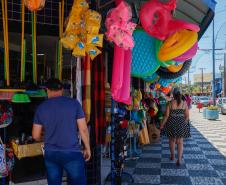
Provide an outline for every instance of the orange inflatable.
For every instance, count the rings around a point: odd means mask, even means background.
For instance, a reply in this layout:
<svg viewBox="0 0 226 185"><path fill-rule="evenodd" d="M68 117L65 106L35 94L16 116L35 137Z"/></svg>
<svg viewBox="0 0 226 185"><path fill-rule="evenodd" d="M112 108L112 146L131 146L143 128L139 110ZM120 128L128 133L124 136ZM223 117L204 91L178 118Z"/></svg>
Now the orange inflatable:
<svg viewBox="0 0 226 185"><path fill-rule="evenodd" d="M162 61L167 61L177 57L181 55L187 51L192 48L197 41L198 37L198 33L193 31L185 30L185 29L177 32L164 41L164 42L159 51L158 56L159 60Z"/></svg>
<svg viewBox="0 0 226 185"><path fill-rule="evenodd" d="M31 11L33 11L42 10L40 9L44 8L45 4L45 0L25 0L25 6Z"/></svg>
<svg viewBox="0 0 226 185"><path fill-rule="evenodd" d="M161 85L160 84L156 84L155 87L156 89L160 89L161 87Z"/></svg>
<svg viewBox="0 0 226 185"><path fill-rule="evenodd" d="M176 65L172 65L167 67L167 69L171 72L175 73L181 70L183 66L183 62L182 64Z"/></svg>
<svg viewBox="0 0 226 185"><path fill-rule="evenodd" d="M170 92L170 88L168 87L162 87L161 91L165 94L168 94Z"/></svg>

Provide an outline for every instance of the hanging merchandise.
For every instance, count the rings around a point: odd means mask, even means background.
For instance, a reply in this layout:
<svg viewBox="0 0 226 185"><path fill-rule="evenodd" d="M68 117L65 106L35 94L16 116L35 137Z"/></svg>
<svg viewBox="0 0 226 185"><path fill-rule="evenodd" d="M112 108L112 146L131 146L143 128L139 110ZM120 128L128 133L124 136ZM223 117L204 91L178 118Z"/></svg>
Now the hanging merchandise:
<svg viewBox="0 0 226 185"><path fill-rule="evenodd" d="M13 110L11 104L7 101L1 101L0 99L0 128L2 128L6 127L12 123L13 119Z"/></svg>
<svg viewBox="0 0 226 185"><path fill-rule="evenodd" d="M45 5L45 1L47 0L25 0L25 6L31 11L35 11L43 9Z"/></svg>
<svg viewBox="0 0 226 185"><path fill-rule="evenodd" d="M193 47L196 42L197 42L198 36L197 32L195 32L187 30L184 29L177 32L164 41L163 45L162 45L158 54L158 56L159 60L164 61L172 60L172 59L177 57L181 55Z"/></svg>
<svg viewBox="0 0 226 185"><path fill-rule="evenodd" d="M170 92L170 88L168 87L162 87L161 90L164 94L168 94Z"/></svg>
<svg viewBox="0 0 226 185"><path fill-rule="evenodd" d="M82 66L81 58L79 57L75 58L77 59L76 64L76 93L77 99L82 106L82 73L81 64Z"/></svg>
<svg viewBox="0 0 226 185"><path fill-rule="evenodd" d="M134 109L138 110L140 107L141 102L142 98L142 94L140 90L136 90L136 88L133 93L133 109Z"/></svg>
<svg viewBox="0 0 226 185"><path fill-rule="evenodd" d="M158 54L163 43L163 41L156 39L156 43L155 41L156 47L156 57L158 60ZM168 60L170 61L159 61L161 67L167 67L171 65L174 65L176 63L172 60Z"/></svg>
<svg viewBox="0 0 226 185"><path fill-rule="evenodd" d="M92 67L91 68L92 70L91 75L92 73L91 83L92 91L91 89L92 114L93 115L92 120L92 124L94 124L95 130L96 144L104 144L105 140L105 132L107 125L107 123L105 119L105 69L104 64L103 55L99 55L94 61L95 62L91 63Z"/></svg>
<svg viewBox="0 0 226 185"><path fill-rule="evenodd" d="M72 9L69 16L67 25L61 41L64 47L68 49L73 50L73 55L77 57L80 56L85 56L86 54L93 60L96 56L100 54L101 52L98 48L98 47L102 47L103 41L103 34L99 34L99 32L101 21L101 16L98 12L88 9L89 7L88 3L84 0L75 0L73 4Z"/></svg>
<svg viewBox="0 0 226 185"><path fill-rule="evenodd" d="M158 82L162 87L167 87L172 83L178 83L182 81L182 77L180 77L173 79L166 79L161 77Z"/></svg>
<svg viewBox="0 0 226 185"><path fill-rule="evenodd" d="M175 73L181 70L183 66L183 62L182 64L171 65L166 68L171 72Z"/></svg>
<svg viewBox="0 0 226 185"><path fill-rule="evenodd" d="M176 7L176 0L171 0L166 3L161 2L157 0L153 0L147 2L142 5L140 13L140 18L142 26L147 33L152 36L160 40L164 40L176 32L182 29L186 29L191 30L195 32L197 32L200 30L198 26L194 24L188 23L184 21L180 20L174 20L172 13L172 12Z"/></svg>
<svg viewBox="0 0 226 185"><path fill-rule="evenodd" d="M198 48L198 42L196 42L192 47L192 48L186 51L186 52L179 56L173 59L174 61L179 62L183 62L187 60L192 59L192 57L196 55Z"/></svg>
<svg viewBox="0 0 226 185"><path fill-rule="evenodd" d="M130 105L132 102L130 95L130 81L131 61L131 51L129 50L126 51L121 48L117 46L115 46L114 49L114 61L113 66L112 79L111 90L112 96L114 100L125 104Z"/></svg>
<svg viewBox="0 0 226 185"><path fill-rule="evenodd" d="M5 146L2 141L1 136L0 138L0 175L1 175L0 177L6 177L8 174L6 162L6 157L5 152L6 154L5 147Z"/></svg>
<svg viewBox="0 0 226 185"><path fill-rule="evenodd" d="M86 57L84 57L84 60L81 65L82 65L82 98L82 105L85 115L87 124L88 122L89 124L91 112L91 65L89 56L86 55Z"/></svg>
<svg viewBox="0 0 226 185"><path fill-rule="evenodd" d="M156 90L157 89L160 89L161 87L161 85L159 83L155 85Z"/></svg>
<svg viewBox="0 0 226 185"><path fill-rule="evenodd" d="M105 34L107 38L110 42L113 42L118 46L126 50L128 49L132 49L134 47L134 43L132 35L136 25L135 23L131 22L132 16L132 12L131 8L126 2L122 1L117 7L111 10L110 11L107 16L105 23L106 29L107 27L107 31Z"/></svg>
<svg viewBox="0 0 226 185"><path fill-rule="evenodd" d="M136 29L134 32L133 36L136 44L132 51L132 66L131 75L137 77L145 78L155 73L160 66L160 64L156 57L156 46L155 41L156 39L150 36L142 29Z"/></svg>
<svg viewBox="0 0 226 185"><path fill-rule="evenodd" d="M153 74L147 77L143 78L143 80L147 82L153 83L160 77L155 73L153 73Z"/></svg>
<svg viewBox="0 0 226 185"><path fill-rule="evenodd" d="M160 67L156 72L159 76L164 78L165 79L174 79L182 76L187 72L191 65L192 61L193 60L189 60L185 61L181 70L175 73L173 73L169 71L165 68Z"/></svg>
<svg viewBox="0 0 226 185"><path fill-rule="evenodd" d="M121 102L125 104L130 105L132 102L130 95L130 83L132 55L132 54L131 50L125 50L116 45L114 47L114 59L113 66L111 90L113 100ZM115 2L117 6L118 5L123 1L121 0L116 0Z"/></svg>

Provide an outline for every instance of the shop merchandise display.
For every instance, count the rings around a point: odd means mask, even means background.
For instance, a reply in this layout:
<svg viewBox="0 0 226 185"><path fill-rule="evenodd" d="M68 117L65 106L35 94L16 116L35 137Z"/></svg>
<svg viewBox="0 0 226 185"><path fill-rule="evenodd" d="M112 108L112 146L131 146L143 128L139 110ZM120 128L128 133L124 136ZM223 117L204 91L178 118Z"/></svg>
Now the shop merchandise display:
<svg viewBox="0 0 226 185"><path fill-rule="evenodd" d="M3 143L2 138L5 140L5 133L3 134L3 138L0 134L0 178L8 176L11 171L12 171L14 164L14 155L11 147L10 146ZM0 103L0 129L4 129L12 123L13 119L13 111L11 103L7 100L1 100ZM3 131L5 132L5 130Z"/></svg>
<svg viewBox="0 0 226 185"><path fill-rule="evenodd" d="M126 2L122 1L118 6L110 11L107 16L105 23L107 30L107 32L105 34L107 38L110 42L114 42L117 46L121 47L126 50L131 49L134 47L134 41L132 35L136 25L135 23L131 22L132 17L132 13L131 8Z"/></svg>
<svg viewBox="0 0 226 185"><path fill-rule="evenodd" d="M25 0L24 3L25 1L25 5L30 11L34 11L41 10L43 7L44 9L45 4L45 1L47 0Z"/></svg>
<svg viewBox="0 0 226 185"><path fill-rule="evenodd" d="M97 12L93 10L89 9L89 4L84 0L75 0L72 7L68 20L66 28L62 38L61 41L64 47L73 51L73 53L72 53L75 57L88 55L91 59L92 60L98 55L102 52L98 49L98 47L102 47L103 43L103 34L99 34L99 32L101 21L101 15Z"/></svg>
<svg viewBox="0 0 226 185"><path fill-rule="evenodd" d="M13 119L13 112L11 104L8 101L0 100L0 128L3 128L8 126L12 123Z"/></svg>

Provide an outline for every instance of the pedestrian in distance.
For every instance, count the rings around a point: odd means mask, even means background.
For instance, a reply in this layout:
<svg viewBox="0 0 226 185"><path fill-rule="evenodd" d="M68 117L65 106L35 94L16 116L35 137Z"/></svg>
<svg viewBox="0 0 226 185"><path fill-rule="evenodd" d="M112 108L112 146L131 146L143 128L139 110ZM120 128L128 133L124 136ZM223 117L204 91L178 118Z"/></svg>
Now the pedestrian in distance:
<svg viewBox="0 0 226 185"><path fill-rule="evenodd" d="M62 182L63 170L65 170L67 174L70 185L86 185L85 168L85 161L87 161L91 158L91 154L89 140L89 134L86 122L84 113L80 104L77 100L63 96L63 86L58 79L49 79L46 85L47 89L48 99L39 105L35 113L32 134L33 138L37 141L41 140L42 131L44 131L44 156L45 164L47 171L47 175L48 185L61 185ZM79 133L83 142L84 146L82 152L79 142L78 135Z"/></svg>
<svg viewBox="0 0 226 185"><path fill-rule="evenodd" d="M177 143L177 149L178 159L176 163L179 167L182 161L183 149L183 138L187 138L190 137L190 128L188 120L189 120L189 110L186 101L182 101L182 94L180 89L176 87L173 91L173 100L169 102L168 102L165 115L161 124L160 129L162 130L162 134L168 137L169 139L170 155L170 159L174 161L175 155L175 146Z"/></svg>

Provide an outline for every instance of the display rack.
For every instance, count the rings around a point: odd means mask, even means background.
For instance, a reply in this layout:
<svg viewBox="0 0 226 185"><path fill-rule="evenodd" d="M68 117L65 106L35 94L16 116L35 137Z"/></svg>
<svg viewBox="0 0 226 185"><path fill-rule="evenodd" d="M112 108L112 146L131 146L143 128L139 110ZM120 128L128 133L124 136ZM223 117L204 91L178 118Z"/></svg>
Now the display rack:
<svg viewBox="0 0 226 185"><path fill-rule="evenodd" d="M111 170L110 174L106 177L106 181L110 180L111 181L111 185L121 185L123 176L124 177L127 176L130 182L133 183L134 181L132 175L126 172L125 173L121 167L122 165L123 167L124 157L124 146L122 143L122 148L117 148L117 153L116 150L116 137L123 137L121 133L116 130L117 128L115 117L115 106L116 102L112 99L111 108L111 135L110 150L111 166ZM119 151L120 149L123 155L119 156ZM129 133L123 133L127 135ZM116 136L116 132L118 133ZM124 140L125 143L125 139L121 139ZM118 156L116 156L117 154ZM119 163L121 164L118 164Z"/></svg>

